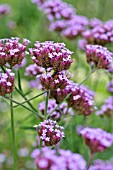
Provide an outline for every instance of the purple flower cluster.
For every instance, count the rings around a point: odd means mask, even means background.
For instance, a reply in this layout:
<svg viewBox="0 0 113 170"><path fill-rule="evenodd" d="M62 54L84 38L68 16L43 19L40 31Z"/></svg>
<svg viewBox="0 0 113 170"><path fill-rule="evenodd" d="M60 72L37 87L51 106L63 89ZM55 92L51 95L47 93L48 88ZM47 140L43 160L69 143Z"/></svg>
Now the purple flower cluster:
<svg viewBox="0 0 113 170"><path fill-rule="evenodd" d="M8 15L9 14L11 9L9 5L7 4L0 4L0 17L6 15Z"/></svg>
<svg viewBox="0 0 113 170"><path fill-rule="evenodd" d="M0 73L0 96L5 96L3 95L8 94L12 92L13 92L14 88L14 73L12 73L10 69L6 69L6 73Z"/></svg>
<svg viewBox="0 0 113 170"><path fill-rule="evenodd" d="M90 166L89 170L112 170L113 168L113 160L107 161L99 160L95 160L92 166Z"/></svg>
<svg viewBox="0 0 113 170"><path fill-rule="evenodd" d="M101 68L106 69L108 69L111 63L112 63L113 57L113 52L112 54L109 50L108 51L106 47L103 47L99 45L86 45L86 52L87 62L89 63L93 63L91 62L95 63L96 68L101 69Z"/></svg>
<svg viewBox="0 0 113 170"><path fill-rule="evenodd" d="M50 116L52 119L59 120L61 117L62 116L67 114L74 115L74 113L70 107L68 110L67 103L62 103ZM48 109L47 113L51 113L53 109L57 107L58 105L54 99L50 99L48 102ZM45 102L41 102L38 106L39 110L43 113L41 114L44 114L45 106Z"/></svg>
<svg viewBox="0 0 113 170"><path fill-rule="evenodd" d="M38 0L38 1L36 0L34 1L40 9L44 11L44 12L47 16L50 21L63 18L63 19L67 19L65 20L70 19L74 14L75 16L75 9L70 5L65 2L64 2L60 0L55 1L53 0L48 0L44 2L43 0L43 2Z"/></svg>
<svg viewBox="0 0 113 170"><path fill-rule="evenodd" d="M42 85L45 89L49 89L53 91L57 91L55 90L59 88L62 89L64 89L68 83L69 81L66 75L65 71L60 71L62 72L58 72L55 74L53 76L51 72L49 72L46 74L44 74L40 76L40 80Z"/></svg>
<svg viewBox="0 0 113 170"><path fill-rule="evenodd" d="M113 81L111 81L107 84L107 88L110 93L113 93Z"/></svg>
<svg viewBox="0 0 113 170"><path fill-rule="evenodd" d="M40 67L35 64L33 64L29 65L27 68L26 66L25 75L30 76L34 76L39 75L44 73L44 68Z"/></svg>
<svg viewBox="0 0 113 170"><path fill-rule="evenodd" d="M35 162L36 165L39 170L61 170L59 169L66 170L85 170L86 168L86 163L84 159L80 154L74 153L73 153L69 150L65 150L59 149L59 154L57 155L55 151L56 150L51 150L51 149L47 147L43 147L45 148L42 148L42 156L39 149L36 149L32 152L31 157L34 158Z"/></svg>
<svg viewBox="0 0 113 170"><path fill-rule="evenodd" d="M98 110L96 113L96 115L101 116L105 115L109 117L112 116L113 108L113 97L111 96L105 100L105 105L104 103L101 107L101 110Z"/></svg>
<svg viewBox="0 0 113 170"><path fill-rule="evenodd" d="M58 125L57 122L49 119L48 120L44 120L46 121L40 123L39 125L35 125L36 129L38 133L38 136L39 134L41 140L45 142L43 143L47 146L49 146L56 145L64 136L63 127Z"/></svg>
<svg viewBox="0 0 113 170"><path fill-rule="evenodd" d="M50 67L52 67L52 69L56 72L64 70L67 70L70 66L73 61L72 59L71 61L71 58L72 52L70 51L66 48L65 49L65 44L63 43L55 43L51 41L48 41L41 43L37 41L35 44L35 48L31 48L29 49L30 51L31 57L34 62L35 63L39 66L40 66L46 69Z"/></svg>
<svg viewBox="0 0 113 170"><path fill-rule="evenodd" d="M91 20L91 23L93 27L92 29L87 30L84 32L83 32L82 36L87 40L89 44L96 44L105 45L106 43L113 42L113 20L109 20L106 22L102 24L101 21L97 20L96 21L95 19L96 23L94 23L94 19L92 22Z"/></svg>
<svg viewBox="0 0 113 170"><path fill-rule="evenodd" d="M97 152L101 152L105 150L106 148L110 147L113 143L113 134L107 132L99 128L93 128L85 127L87 128L83 128L80 133L85 140L85 144L90 148L90 151L92 154Z"/></svg>
<svg viewBox="0 0 113 170"><path fill-rule="evenodd" d="M94 102L93 98L94 96L94 92L90 90L89 89L88 87L81 85L83 86L78 86L78 84L76 83L74 83L70 81L70 83L64 88L66 89L60 89L58 88L56 92L51 92L51 95L56 99L57 103L60 103L69 93L70 95L68 99L67 98L68 106L74 108L78 113L79 114L83 114L85 116L89 115L93 112Z"/></svg>
<svg viewBox="0 0 113 170"><path fill-rule="evenodd" d="M23 39L23 44L19 43L19 38L15 37L17 38L13 38L13 37L9 39L8 38L4 39L0 39L0 66L5 66L7 62L11 67L17 64L21 64L22 61L26 55L26 49L27 45L31 42L29 40L25 39Z"/></svg>

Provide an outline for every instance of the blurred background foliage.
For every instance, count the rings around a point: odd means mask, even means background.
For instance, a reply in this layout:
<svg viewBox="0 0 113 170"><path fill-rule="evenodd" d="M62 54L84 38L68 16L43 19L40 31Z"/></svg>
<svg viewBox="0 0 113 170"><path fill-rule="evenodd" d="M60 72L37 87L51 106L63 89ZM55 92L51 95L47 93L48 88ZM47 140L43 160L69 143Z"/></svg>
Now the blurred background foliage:
<svg viewBox="0 0 113 170"><path fill-rule="evenodd" d="M73 80L79 82L87 75L89 71L89 67L85 60L85 54L77 48L77 42L78 38L71 41L59 36L56 32L50 32L48 28L49 23L46 17L43 12L37 9L36 5L31 2L31 0L0 0L0 4L5 3L11 5L11 11L10 15L0 18L0 38L7 38L18 36L20 39L25 38L29 39L31 42L30 46L32 46L37 39L39 41L52 40L56 42L62 42L66 43L66 47L74 52L73 57L75 60L75 64L73 64L70 70L74 75ZM18 155L18 164L19 170L30 170L34 169L33 162L34 161L30 158L30 154L32 151L36 141L36 132L31 130L25 130L24 126L25 127L31 127L39 122L33 115L19 106L15 110L15 118L16 136L16 140ZM113 0L64 0L68 3L73 5L76 9L76 14L87 16L88 18L92 18L96 17L102 20L102 21L106 21L113 18ZM0 156L5 153L6 157L4 164L0 166L4 170L11 170L12 164L11 140L10 123L10 115L8 111L9 105L7 101L0 97ZM85 145L81 137L76 134L76 129L77 125L82 124L84 120L83 116L76 116L76 115L72 118L67 118L67 125L65 129L66 133L66 138L62 141L61 146L62 148L71 150L82 154L87 161L88 158L88 149ZM90 79L85 82L90 88L96 90L96 98L95 98L97 106L98 106L104 102L104 100L109 94L106 89L106 84L109 80L107 74L102 70L98 71L100 72L93 74ZM93 114L87 118L85 123L90 126L95 127L99 127L108 131L113 132L113 121L109 127L108 118L101 118ZM29 78L26 79L25 76L22 76L22 85L25 91L33 90L33 93L29 93L29 98L41 92L40 90L34 89L29 89L28 82ZM100 153L96 155L97 158L108 159L113 155L113 147L109 149L107 149L104 153ZM34 100L33 104L36 108L39 102L44 100L42 96ZM26 149L25 156L22 156L19 152L21 148ZM17 96L14 91L15 100L20 101L24 100L21 97ZM21 68L21 75L24 75L25 68ZM30 57L27 57L28 61L27 65L30 63L32 63ZM65 124L62 121L61 124Z"/></svg>

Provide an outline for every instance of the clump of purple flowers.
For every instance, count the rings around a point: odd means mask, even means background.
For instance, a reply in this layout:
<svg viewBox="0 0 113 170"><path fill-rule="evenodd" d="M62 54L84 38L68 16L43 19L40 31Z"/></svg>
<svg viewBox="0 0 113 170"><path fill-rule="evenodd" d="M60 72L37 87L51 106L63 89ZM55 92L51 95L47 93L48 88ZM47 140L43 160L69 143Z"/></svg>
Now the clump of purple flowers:
<svg viewBox="0 0 113 170"><path fill-rule="evenodd" d="M51 149L47 147L43 147L45 148L42 148L42 156L39 149L36 149L32 152L31 157L35 159L35 163L38 169L41 170L60 170L58 169L66 170L70 169L71 170L75 170L73 169L80 170L85 170L86 168L86 163L84 159L80 154L74 153L73 153L69 150L64 150L60 149L58 150L58 154L56 154L55 150L51 150Z"/></svg>
<svg viewBox="0 0 113 170"><path fill-rule="evenodd" d="M105 100L105 105L104 103L101 107L101 110L98 110L96 113L96 115L102 116L107 115L105 116L111 117L112 116L113 108L113 97L111 96Z"/></svg>
<svg viewBox="0 0 113 170"><path fill-rule="evenodd" d="M108 170L112 170L113 168L113 160L107 161L99 160L95 160L93 164L93 165L90 166L89 170L105 170L103 169Z"/></svg>
<svg viewBox="0 0 113 170"><path fill-rule="evenodd" d="M50 67L52 67L52 68L55 72L59 72L60 71L69 69L70 66L73 61L72 59L71 61L71 58L72 52L70 51L66 48L64 43L55 43L51 41L48 41L41 43L37 41L35 44L35 48L31 48L29 49L30 51L31 57L34 62L35 63L39 66L40 66L46 69Z"/></svg>
<svg viewBox="0 0 113 170"><path fill-rule="evenodd" d="M107 88L110 93L113 93L113 81L111 81L107 84Z"/></svg>
<svg viewBox="0 0 113 170"><path fill-rule="evenodd" d="M25 71L25 75L30 76L34 76L39 75L43 73L44 73L44 68L40 67L35 64L30 64L32 65L27 66Z"/></svg>
<svg viewBox="0 0 113 170"><path fill-rule="evenodd" d="M49 116L53 119L58 120L62 117L60 116L67 115L68 114L73 115L74 113L71 108L69 108L67 107L67 103L63 103ZM53 109L57 107L58 105L54 99L50 99L48 102L48 109L47 113L51 113L53 110ZM44 115L45 106L45 102L41 102L38 106L39 109L42 113Z"/></svg>
<svg viewBox="0 0 113 170"><path fill-rule="evenodd" d="M87 61L88 63L92 63L93 62L95 64L96 68L101 69L101 68L106 69L108 69L110 64L112 63L113 52L112 54L109 50L108 51L106 47L103 47L99 45L86 45L86 53Z"/></svg>
<svg viewBox="0 0 113 170"><path fill-rule="evenodd" d="M63 127L58 125L57 122L49 119L48 120L44 120L46 121L40 123L39 125L35 125L37 131L39 136L40 136L40 139L44 142L46 146L50 146L55 145L64 137Z"/></svg>
<svg viewBox="0 0 113 170"><path fill-rule="evenodd" d="M11 9L9 5L7 4L0 4L0 17L6 15L8 15L10 13Z"/></svg>
<svg viewBox="0 0 113 170"><path fill-rule="evenodd" d="M0 96L3 96L12 92L13 92L14 88L14 73L11 73L13 72L9 69L6 69L6 73L0 73Z"/></svg>
<svg viewBox="0 0 113 170"><path fill-rule="evenodd" d="M84 139L85 140L85 144L89 147L90 151L92 154L97 152L101 152L105 150L106 148L110 147L113 143L113 134L107 132L99 128L93 128L85 127L87 128L83 128L80 133Z"/></svg>
<svg viewBox="0 0 113 170"><path fill-rule="evenodd" d="M17 38L13 38L13 37L9 39L8 38L4 39L0 39L0 66L4 66L8 63L10 66L11 67L17 64L19 64L19 66L26 55L26 48L30 42L29 40L25 39L23 39L23 43L21 43L23 44L19 43L19 38L15 37Z"/></svg>

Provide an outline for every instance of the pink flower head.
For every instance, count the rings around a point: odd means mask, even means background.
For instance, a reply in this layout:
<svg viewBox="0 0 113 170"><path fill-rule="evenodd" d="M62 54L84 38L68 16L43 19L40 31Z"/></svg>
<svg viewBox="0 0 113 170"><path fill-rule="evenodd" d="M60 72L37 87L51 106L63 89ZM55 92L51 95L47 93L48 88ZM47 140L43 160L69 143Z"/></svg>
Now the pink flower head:
<svg viewBox="0 0 113 170"><path fill-rule="evenodd" d="M99 69L103 68L104 69L108 69L110 64L112 63L113 52L112 54L109 50L108 51L106 47L103 47L99 45L86 45L86 52L87 62L89 63L94 62L96 67Z"/></svg>
<svg viewBox="0 0 113 170"><path fill-rule="evenodd" d="M48 120L44 120L46 121L40 123L40 124L35 126L38 133L38 136L39 134L41 140L44 141L45 145L48 146L56 145L64 136L64 132L61 130L65 129L63 127L58 125L57 122L49 119Z"/></svg>
<svg viewBox="0 0 113 170"><path fill-rule="evenodd" d="M91 153L101 152L105 150L106 148L110 147L113 143L113 136L112 134L105 131L99 128L93 128L85 127L87 128L83 128L80 133L85 140L85 144L90 148Z"/></svg>
<svg viewBox="0 0 113 170"><path fill-rule="evenodd" d="M95 160L93 164L93 165L90 166L89 170L105 170L103 169L108 170L112 170L113 168L113 160L106 161L102 160L98 160L100 159L96 160Z"/></svg>
<svg viewBox="0 0 113 170"><path fill-rule="evenodd" d="M19 64L19 66L26 55L26 48L30 42L29 40L25 39L23 39L23 43L21 43L23 44L19 43L19 38L15 37L17 38L13 38L13 37L9 39L8 38L4 39L0 39L0 66L5 66L7 62L11 67L17 64Z"/></svg>
<svg viewBox="0 0 113 170"><path fill-rule="evenodd" d="M11 9L9 5L7 4L0 4L0 16L8 15L10 13Z"/></svg>
<svg viewBox="0 0 113 170"><path fill-rule="evenodd" d="M0 73L0 96L4 96L6 94L12 93L14 89L14 73L12 73L10 69L6 69L6 73Z"/></svg>
<svg viewBox="0 0 113 170"><path fill-rule="evenodd" d="M32 64L27 67L26 68L25 75L30 76L34 76L39 75L43 73L44 73L44 68L40 67L35 64Z"/></svg>
<svg viewBox="0 0 113 170"><path fill-rule="evenodd" d="M41 43L37 41L35 44L35 48L31 48L29 49L30 51L31 57L34 62L35 63L39 66L40 66L46 69L50 67L52 67L52 68L55 72L59 72L60 71L69 69L70 66L73 61L72 59L71 61L71 58L72 52L70 51L66 48L65 49L65 44L63 43L55 43L51 41L48 42L48 41Z"/></svg>

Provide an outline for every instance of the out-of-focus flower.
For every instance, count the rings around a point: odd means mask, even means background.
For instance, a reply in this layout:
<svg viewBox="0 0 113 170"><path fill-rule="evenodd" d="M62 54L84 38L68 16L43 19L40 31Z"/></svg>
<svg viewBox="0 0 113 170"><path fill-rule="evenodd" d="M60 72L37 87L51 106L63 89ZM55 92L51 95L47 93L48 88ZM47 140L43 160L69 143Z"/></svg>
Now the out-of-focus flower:
<svg viewBox="0 0 113 170"><path fill-rule="evenodd" d="M113 81L111 81L107 84L107 88L110 93L113 93Z"/></svg>
<svg viewBox="0 0 113 170"><path fill-rule="evenodd" d="M94 62L96 67L96 68L101 69L101 68L106 69L108 69L110 65L111 64L112 64L113 57L113 53L112 53L108 50L106 49L108 48L98 45L86 45L86 52L87 62L89 63Z"/></svg>
<svg viewBox="0 0 113 170"><path fill-rule="evenodd" d="M14 88L14 73L12 73L10 69L6 69L6 73L0 73L0 96L4 96L6 94L13 92Z"/></svg>
<svg viewBox="0 0 113 170"><path fill-rule="evenodd" d="M67 103L62 103L50 116L51 118L56 120L60 119L62 115L64 115L68 114L73 115L74 113L71 108L69 108L67 107ZM59 105L55 103L57 102L53 99L50 99L48 103L48 111L47 112L48 114L52 112L52 110L58 106ZM44 114L45 106L45 102L41 102L38 106L39 110L43 113L41 114Z"/></svg>
<svg viewBox="0 0 113 170"><path fill-rule="evenodd" d="M8 28L13 29L15 29L16 25L16 23L17 22L13 21L10 20L7 24Z"/></svg>
<svg viewBox="0 0 113 170"><path fill-rule="evenodd" d="M64 136L64 132L61 130L65 129L63 127L58 125L57 122L49 119L48 120L44 120L46 121L40 123L39 125L35 125L36 129L38 133L38 136L39 134L41 140L44 141L45 145L48 146L56 145Z"/></svg>
<svg viewBox="0 0 113 170"><path fill-rule="evenodd" d="M51 149L47 147L43 147L45 148L42 148L42 156L39 149L35 149L32 153L31 157L35 159L35 163L38 169L41 170L51 170L49 169L54 170L60 170L58 169L67 170L67 169L74 170L85 170L86 168L86 163L84 159L80 154L74 153L73 153L69 150L64 150L60 149L58 150L59 154L56 154L55 150L51 150Z"/></svg>
<svg viewBox="0 0 113 170"><path fill-rule="evenodd" d="M26 66L25 75L30 76L36 76L41 74L44 73L44 68L40 67L35 64L33 64L29 65L27 68Z"/></svg>
<svg viewBox="0 0 113 170"><path fill-rule="evenodd" d="M70 66L73 61L72 59L71 61L71 58L72 52L70 51L66 48L64 43L55 43L51 41L48 42L48 41L41 43L37 41L35 44L35 48L31 48L29 49L30 51L31 57L34 62L35 63L39 66L40 66L46 69L52 67L52 68L55 72L59 72L60 71L69 69Z"/></svg>
<svg viewBox="0 0 113 170"><path fill-rule="evenodd" d="M11 9L11 7L7 4L0 4L0 17L6 15L8 15L10 13Z"/></svg>
<svg viewBox="0 0 113 170"><path fill-rule="evenodd" d="M96 18L92 18L91 20L90 18L89 25L92 29L93 28L96 26L100 25L98 26L101 26L103 23L100 19Z"/></svg>
<svg viewBox="0 0 113 170"><path fill-rule="evenodd" d="M19 44L19 38L15 37L17 38L13 38L13 37L9 39L8 38L2 39L0 39L0 66L5 66L7 62L11 67L17 64L19 64L19 66L26 55L26 48L30 42L30 41L24 38L23 41L22 45L20 42Z"/></svg>
<svg viewBox="0 0 113 170"><path fill-rule="evenodd" d="M90 151L92 154L97 152L101 152L105 150L106 148L110 147L113 143L113 134L107 132L99 128L93 128L85 127L87 128L83 128L80 133L84 139L85 140L85 144L89 147Z"/></svg>
<svg viewBox="0 0 113 170"><path fill-rule="evenodd" d="M99 160L95 160L93 164L93 165L90 166L89 170L112 170L113 168L113 160L107 161Z"/></svg>
<svg viewBox="0 0 113 170"><path fill-rule="evenodd" d="M21 68L25 66L27 61L26 58L24 58L21 63L22 64L16 64L14 67L15 70L19 70L17 69Z"/></svg>
<svg viewBox="0 0 113 170"><path fill-rule="evenodd" d="M104 116L105 115L109 117L112 115L113 109L113 97L111 96L105 100L105 105L104 103L101 107L101 110L98 110L96 113L96 115L100 116Z"/></svg>
<svg viewBox="0 0 113 170"><path fill-rule="evenodd" d="M78 48L85 51L86 47L87 43L88 44L87 40L83 39L79 39L81 40L78 40Z"/></svg>

